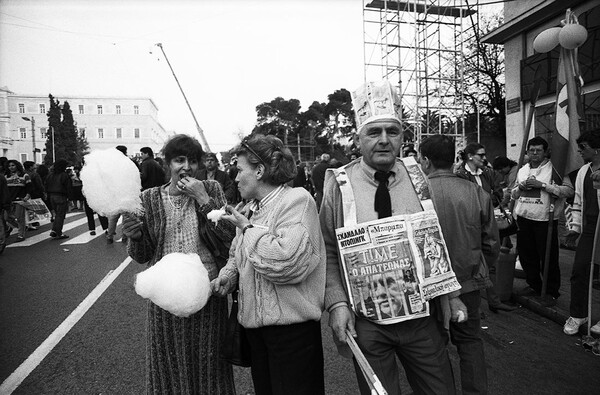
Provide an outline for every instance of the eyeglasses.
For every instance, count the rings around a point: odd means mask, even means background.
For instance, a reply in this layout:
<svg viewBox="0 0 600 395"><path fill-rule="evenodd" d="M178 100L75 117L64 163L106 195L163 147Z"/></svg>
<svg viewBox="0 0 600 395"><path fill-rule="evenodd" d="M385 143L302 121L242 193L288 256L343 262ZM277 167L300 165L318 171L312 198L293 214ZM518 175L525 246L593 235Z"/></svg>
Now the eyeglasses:
<svg viewBox="0 0 600 395"><path fill-rule="evenodd" d="M482 157L486 157L486 153L485 152L483 153L477 153L473 155L476 155Z"/></svg>
<svg viewBox="0 0 600 395"><path fill-rule="evenodd" d="M267 165L263 159L248 145L247 140L248 139L244 139L243 141L242 139L241 145L245 148L252 154L266 167L267 167Z"/></svg>
<svg viewBox="0 0 600 395"><path fill-rule="evenodd" d="M578 144L578 146L579 150L583 151L589 148L592 148L586 143L580 143L582 144Z"/></svg>

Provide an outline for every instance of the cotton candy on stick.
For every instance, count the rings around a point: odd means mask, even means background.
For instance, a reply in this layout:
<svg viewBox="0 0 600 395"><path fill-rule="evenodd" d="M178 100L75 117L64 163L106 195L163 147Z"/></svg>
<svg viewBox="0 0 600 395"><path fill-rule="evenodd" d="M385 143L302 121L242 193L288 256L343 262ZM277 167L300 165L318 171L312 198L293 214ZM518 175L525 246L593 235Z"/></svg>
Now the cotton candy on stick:
<svg viewBox="0 0 600 395"><path fill-rule="evenodd" d="M80 175L83 185L82 191L86 198L88 205L96 212L104 216L111 216L122 213L140 214L142 210L140 195L141 187L141 182L139 170L132 161L116 148L111 148L104 150L97 150L85 156L85 162Z"/></svg>
<svg viewBox="0 0 600 395"><path fill-rule="evenodd" d="M153 303L179 317L187 317L197 312L205 306L211 294L208 273L197 254L170 253L166 255L157 263L136 276L135 285L136 293L144 298L150 299Z"/></svg>

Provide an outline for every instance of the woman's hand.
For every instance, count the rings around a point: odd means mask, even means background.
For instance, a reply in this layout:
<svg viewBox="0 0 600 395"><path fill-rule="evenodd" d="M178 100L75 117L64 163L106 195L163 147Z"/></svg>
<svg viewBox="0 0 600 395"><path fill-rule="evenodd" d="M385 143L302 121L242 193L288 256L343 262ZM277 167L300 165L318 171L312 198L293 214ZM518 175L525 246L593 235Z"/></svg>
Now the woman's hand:
<svg viewBox="0 0 600 395"><path fill-rule="evenodd" d="M209 200L209 196L206 190L202 181L196 179L192 177L185 177L177 181L176 186L182 193L195 199L199 205L207 204Z"/></svg>
<svg viewBox="0 0 600 395"><path fill-rule="evenodd" d="M243 214L239 212L245 204L241 201L235 208L229 205L228 204L225 208L226 213L221 217L222 220L226 220L233 224L238 228L242 229L251 222L243 215Z"/></svg>
<svg viewBox="0 0 600 395"><path fill-rule="evenodd" d="M211 281L210 285L211 285L212 294L222 297L227 296L228 292L231 285L231 281L228 276L224 275L219 275L218 277Z"/></svg>
<svg viewBox="0 0 600 395"><path fill-rule="evenodd" d="M135 216L125 213L123 216L123 227L122 229L123 235L132 240L138 242L142 239L142 221Z"/></svg>

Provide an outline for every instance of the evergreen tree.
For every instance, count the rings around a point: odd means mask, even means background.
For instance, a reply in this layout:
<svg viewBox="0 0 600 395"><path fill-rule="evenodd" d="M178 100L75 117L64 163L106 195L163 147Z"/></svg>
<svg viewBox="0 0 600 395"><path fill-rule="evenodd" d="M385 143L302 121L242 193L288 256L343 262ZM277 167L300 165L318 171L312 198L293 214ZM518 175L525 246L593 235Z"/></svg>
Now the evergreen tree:
<svg viewBox="0 0 600 395"><path fill-rule="evenodd" d="M46 142L46 156L44 162L47 165L51 165L56 160L53 156L53 147L57 159L65 159L71 164L79 164L89 147L86 139L78 133L69 103L65 101L63 105L50 94L49 96L50 102L50 109L48 112L49 131ZM52 143L54 137L54 148Z"/></svg>
<svg viewBox="0 0 600 395"><path fill-rule="evenodd" d="M60 102L54 98L50 93L49 96L50 104L50 108L47 113L49 128L45 145L46 150L46 154L44 162L46 165L50 165L54 162L53 151L53 143L52 138L56 139L56 135L60 128L61 121L61 117Z"/></svg>

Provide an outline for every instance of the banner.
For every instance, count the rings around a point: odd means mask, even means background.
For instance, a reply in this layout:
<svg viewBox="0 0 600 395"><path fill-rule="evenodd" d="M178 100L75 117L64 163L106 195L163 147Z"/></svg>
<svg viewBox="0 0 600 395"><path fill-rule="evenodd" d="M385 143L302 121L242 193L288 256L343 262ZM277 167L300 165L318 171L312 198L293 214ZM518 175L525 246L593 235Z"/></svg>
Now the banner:
<svg viewBox="0 0 600 395"><path fill-rule="evenodd" d="M389 324L429 316L429 308L427 300L460 289L449 262L448 255L435 212L429 210L415 214L396 216L338 229L336 233L344 277L350 297L350 303L353 310L357 315L381 324Z"/></svg>

